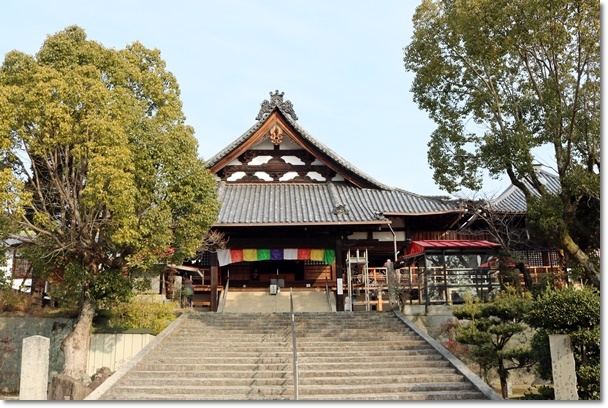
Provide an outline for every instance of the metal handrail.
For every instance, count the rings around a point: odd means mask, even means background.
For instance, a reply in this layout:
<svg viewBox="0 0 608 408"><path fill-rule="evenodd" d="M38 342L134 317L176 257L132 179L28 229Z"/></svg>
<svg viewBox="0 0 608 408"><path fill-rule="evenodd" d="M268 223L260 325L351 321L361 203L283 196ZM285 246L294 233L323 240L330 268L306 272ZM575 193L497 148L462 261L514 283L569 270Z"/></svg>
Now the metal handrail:
<svg viewBox="0 0 608 408"><path fill-rule="evenodd" d="M299 381L298 377L299 371L299 366L297 350L297 346L295 324L295 319L293 299L293 292L290 286L290 302L291 324L292 331L293 349L293 361L294 395L294 399L297 400L299 399Z"/></svg>
<svg viewBox="0 0 608 408"><path fill-rule="evenodd" d="M332 311L331 298L329 290L329 285L327 275L325 278L326 293L329 310Z"/></svg>
<svg viewBox="0 0 608 408"><path fill-rule="evenodd" d="M229 275L226 282L226 284L222 293L222 297L221 297L217 312L219 313L223 313L225 306L225 304L229 288Z"/></svg>

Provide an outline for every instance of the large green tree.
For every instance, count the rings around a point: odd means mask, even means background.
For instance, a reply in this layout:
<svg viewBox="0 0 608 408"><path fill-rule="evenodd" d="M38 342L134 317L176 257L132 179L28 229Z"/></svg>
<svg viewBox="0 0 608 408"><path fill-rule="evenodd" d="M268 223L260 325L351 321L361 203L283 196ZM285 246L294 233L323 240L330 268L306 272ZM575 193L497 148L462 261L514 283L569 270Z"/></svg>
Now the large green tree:
<svg viewBox="0 0 608 408"><path fill-rule="evenodd" d="M110 49L88 39L82 27L72 26L47 38L35 56L16 51L8 53L0 69L0 194L4 232L18 233L18 239L36 247L49 264L65 268L64 279L76 275L80 293L80 315L73 331L62 344L65 357L64 374L79 379L85 373L90 329L99 302L107 300L120 285L114 284L135 268L144 269L162 262L178 262L185 257L193 256L216 217L219 207L216 195L216 184L197 152L198 145L192 128L186 125L176 78L167 70L158 50L151 50L136 42L120 50Z"/></svg>
<svg viewBox="0 0 608 408"><path fill-rule="evenodd" d="M527 199L529 220L542 230L543 234L565 250L585 271L585 276L596 288L600 286L599 264L590 257L599 246L599 239L590 241L589 237L599 237L600 161L600 22L599 1L593 0L423 0L413 16L414 32L411 43L404 49L406 70L416 73L412 89L415 100L438 125L429 142L428 160L434 171L434 180L451 193L463 187L475 190L481 188L483 168L495 177L506 173L513 184L521 189ZM551 148L555 158L555 170L561 185L558 195L549 192L535 168L534 149ZM595 221L588 221L589 213Z"/></svg>

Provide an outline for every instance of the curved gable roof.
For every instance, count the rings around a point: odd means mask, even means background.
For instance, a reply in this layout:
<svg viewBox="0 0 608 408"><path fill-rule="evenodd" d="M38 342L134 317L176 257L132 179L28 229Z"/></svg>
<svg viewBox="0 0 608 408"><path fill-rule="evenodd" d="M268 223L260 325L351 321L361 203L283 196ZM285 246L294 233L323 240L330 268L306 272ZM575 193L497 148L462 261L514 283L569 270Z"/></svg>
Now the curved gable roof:
<svg viewBox="0 0 608 408"><path fill-rule="evenodd" d="M300 140L303 147L308 150L312 150L312 152L317 158L355 184L361 187L375 188L387 190L393 190L394 188L381 183L365 173L350 163L314 137L296 122L296 117L290 104L285 106L281 98L280 102L273 106L265 113L260 112L258 121L248 130L218 153L209 159L206 163L207 168L216 173L233 157L241 153L247 149L247 142L255 136L270 121L278 115L280 115L280 119L288 124Z"/></svg>
<svg viewBox="0 0 608 408"><path fill-rule="evenodd" d="M514 185L510 185L499 197L489 202L494 211L510 213L525 213L527 210L527 205L524 193L519 188ZM544 181L548 192L552 194L558 194L561 189L559 178L552 174L542 170L540 170L539 176L541 176ZM529 188L533 195L539 195L528 181L524 180L524 184Z"/></svg>
<svg viewBox="0 0 608 408"><path fill-rule="evenodd" d="M216 174L261 140L277 122L288 131L293 141L309 152L318 160L342 176L345 181L304 182L271 182L223 181L219 183L218 193L222 206L215 226L230 227L235 226L274 225L386 224L390 222L385 216L444 214L465 212L459 203L438 198L421 196L380 183L354 166L311 135L297 123L297 117L290 102L283 102L282 94L271 93L271 101L264 101L256 122L252 127L205 163L207 168Z"/></svg>

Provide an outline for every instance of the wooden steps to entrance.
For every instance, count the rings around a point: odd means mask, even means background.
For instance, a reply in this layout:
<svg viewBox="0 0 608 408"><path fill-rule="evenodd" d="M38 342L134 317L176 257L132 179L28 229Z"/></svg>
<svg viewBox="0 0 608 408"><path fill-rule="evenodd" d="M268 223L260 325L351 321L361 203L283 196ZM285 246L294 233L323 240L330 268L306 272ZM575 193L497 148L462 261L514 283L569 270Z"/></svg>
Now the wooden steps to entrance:
<svg viewBox="0 0 608 408"><path fill-rule="evenodd" d="M92 399L115 400L294 400L293 354L290 313L189 313L155 346L127 371L123 372L106 390L100 390ZM457 369L440 353L392 312L326 313L299 313L295 316L299 365L298 400L453 400L488 399L487 395Z"/></svg>

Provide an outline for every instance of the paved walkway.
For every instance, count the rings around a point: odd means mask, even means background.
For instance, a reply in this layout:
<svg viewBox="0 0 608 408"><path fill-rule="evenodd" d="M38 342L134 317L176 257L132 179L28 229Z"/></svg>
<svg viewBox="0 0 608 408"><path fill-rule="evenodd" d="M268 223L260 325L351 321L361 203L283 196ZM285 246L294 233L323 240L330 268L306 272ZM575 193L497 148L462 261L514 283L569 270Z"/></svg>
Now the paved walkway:
<svg viewBox="0 0 608 408"><path fill-rule="evenodd" d="M258 312L262 313L283 312L290 312L290 297L289 288L283 288L280 292L275 295L271 295L268 289L257 291L229 291L224 309L224 313L237 313ZM326 312L335 311L335 299L333 293L329 294L332 305L330 309L325 291L313 290L301 290L293 291L294 312Z"/></svg>

